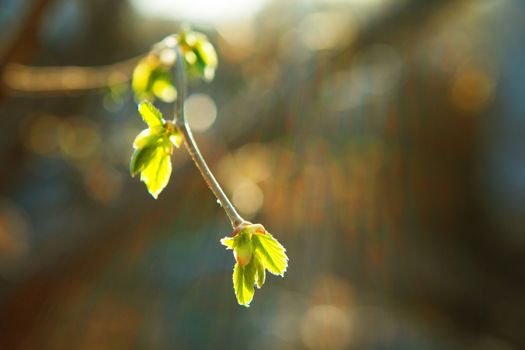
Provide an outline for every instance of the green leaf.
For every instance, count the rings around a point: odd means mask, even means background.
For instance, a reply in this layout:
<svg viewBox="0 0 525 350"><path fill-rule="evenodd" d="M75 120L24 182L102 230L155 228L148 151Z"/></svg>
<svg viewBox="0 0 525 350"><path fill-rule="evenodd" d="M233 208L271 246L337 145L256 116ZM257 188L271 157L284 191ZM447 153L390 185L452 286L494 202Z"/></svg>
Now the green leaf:
<svg viewBox="0 0 525 350"><path fill-rule="evenodd" d="M275 275L283 276L288 264L288 259L285 248L269 233L253 233L252 239L255 250L255 255L269 272Z"/></svg>
<svg viewBox="0 0 525 350"><path fill-rule="evenodd" d="M156 147L148 147L137 149L135 149L132 155L130 164L130 168L131 176L133 177L143 169L145 165L150 162L154 154Z"/></svg>
<svg viewBox="0 0 525 350"><path fill-rule="evenodd" d="M234 289L237 300L239 304L244 306L249 307L250 303L253 299L254 293L254 288L256 271L254 262L253 261L244 267L237 263L236 263L234 267L233 278Z"/></svg>
<svg viewBox="0 0 525 350"><path fill-rule="evenodd" d="M198 61L200 74L202 79L209 82L209 81L213 80L217 66L218 62L217 55L214 48L204 35L202 39L197 41L194 49L199 59Z"/></svg>
<svg viewBox="0 0 525 350"><path fill-rule="evenodd" d="M234 269L233 280L234 288L238 303L247 307L253 298L255 286L260 289L264 284L266 277L266 270L273 274L283 276L288 266L288 259L285 248L270 234L266 230L261 224L255 224L248 222L244 222L235 228L231 236L221 239L221 243L233 251L236 262Z"/></svg>
<svg viewBox="0 0 525 350"><path fill-rule="evenodd" d="M136 100L144 100L144 99L153 101L155 96L164 101L165 102L171 102L175 100L176 96L176 90L172 82L169 66L163 64L157 54L150 53L137 64L133 72L132 81L132 86Z"/></svg>
<svg viewBox="0 0 525 350"><path fill-rule="evenodd" d="M213 79L218 63L217 53L207 37L203 34L195 31L188 30L181 33L178 38L184 57L186 64L186 72L189 78L200 78L206 81L210 81Z"/></svg>
<svg viewBox="0 0 525 350"><path fill-rule="evenodd" d="M154 71L158 68L160 63L158 59L153 55L149 55L140 60L140 61L134 69L132 79L132 87L136 95L141 95L147 93L150 83L151 77Z"/></svg>
<svg viewBox="0 0 525 350"><path fill-rule="evenodd" d="M217 54L212 44L208 41L206 37L202 38L204 39L198 41L195 45L196 50L199 55L202 59L205 65L213 68L217 68L218 61Z"/></svg>
<svg viewBox="0 0 525 350"><path fill-rule="evenodd" d="M165 151L164 146L160 144L155 147L150 147L154 149L145 162L141 172L141 179L146 185L150 194L156 199L160 193L166 186L171 175L172 169L170 154Z"/></svg>
<svg viewBox="0 0 525 350"><path fill-rule="evenodd" d="M179 148L183 141L183 138L181 133L177 130L175 130L168 137L171 142L175 147Z"/></svg>
<svg viewBox="0 0 525 350"><path fill-rule="evenodd" d="M235 243L234 251L234 255L237 262L242 266L249 264L252 259L253 251L253 246L251 238L251 234L245 230L241 230L234 238Z"/></svg>
<svg viewBox="0 0 525 350"><path fill-rule="evenodd" d="M164 129L161 125L153 128L144 129L141 133L138 134L133 143L133 148L138 149L136 150L143 148L151 146L160 141L160 138Z"/></svg>
<svg viewBox="0 0 525 350"><path fill-rule="evenodd" d="M235 241L234 238L230 237L225 237L220 240L221 244L227 247L227 249L234 249L235 245Z"/></svg>
<svg viewBox="0 0 525 350"><path fill-rule="evenodd" d="M260 289L263 285L265 281L265 269L258 257L254 257L254 263L257 271L256 276L256 286Z"/></svg>
<svg viewBox="0 0 525 350"><path fill-rule="evenodd" d="M175 101L177 97L177 91L171 82L168 76L163 76L153 81L151 89L154 95L162 101L168 103Z"/></svg>
<svg viewBox="0 0 525 350"><path fill-rule="evenodd" d="M138 109L139 113L141 114L142 118L147 125L151 128L157 127L159 126L163 126L165 122L163 118L162 114L150 101L144 101L139 104Z"/></svg>

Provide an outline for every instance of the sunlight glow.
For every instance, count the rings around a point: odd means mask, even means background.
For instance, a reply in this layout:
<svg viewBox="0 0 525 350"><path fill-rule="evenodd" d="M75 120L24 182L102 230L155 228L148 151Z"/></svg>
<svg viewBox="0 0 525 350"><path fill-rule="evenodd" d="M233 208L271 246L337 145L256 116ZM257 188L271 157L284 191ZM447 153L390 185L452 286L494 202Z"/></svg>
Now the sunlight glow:
<svg viewBox="0 0 525 350"><path fill-rule="evenodd" d="M178 20L196 22L217 23L252 16L258 12L268 0L253 0L249 1L237 0L222 0L224 1L206 0L178 1L174 0L129 0L137 12L146 16L172 20Z"/></svg>
<svg viewBox="0 0 525 350"><path fill-rule="evenodd" d="M247 219L251 219L261 208L264 202L264 195L262 191L258 185L253 182L248 180L244 180L236 187L233 193L232 198L233 202L238 209Z"/></svg>

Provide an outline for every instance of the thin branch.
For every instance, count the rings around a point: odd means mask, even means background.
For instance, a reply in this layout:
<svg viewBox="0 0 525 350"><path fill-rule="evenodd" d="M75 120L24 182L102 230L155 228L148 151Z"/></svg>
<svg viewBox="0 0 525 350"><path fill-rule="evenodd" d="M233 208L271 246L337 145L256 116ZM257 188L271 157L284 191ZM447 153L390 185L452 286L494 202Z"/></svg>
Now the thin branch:
<svg viewBox="0 0 525 350"><path fill-rule="evenodd" d="M0 50L0 76L2 76L9 63L14 62L24 62L29 60L38 47L38 36L41 20L52 0L33 0L28 11L17 23L19 24L13 35L7 39L7 43ZM4 88L0 81L0 101L5 94Z"/></svg>
<svg viewBox="0 0 525 350"><path fill-rule="evenodd" d="M122 84L127 84L131 78L134 67L143 55L109 65L94 67L81 67L77 66L57 67L35 67L18 64L8 64L4 70L3 79L4 86L12 93L21 94L57 94L81 91L104 89L110 86Z"/></svg>
<svg viewBox="0 0 525 350"><path fill-rule="evenodd" d="M0 51L0 69L2 69L10 62L27 60L28 56L28 51L34 51L29 47L35 45L38 36L40 23L41 19L52 0L33 0L29 9L22 19L18 21L19 27L8 41L5 49Z"/></svg>
<svg viewBox="0 0 525 350"><path fill-rule="evenodd" d="M246 221L238 213L224 192L211 171L200 152L184 113L184 103L186 92L186 82L184 64L184 59L181 50L177 44L174 48L176 55L176 62L172 70L178 95L175 104L175 110L173 122L183 135L184 143L190 155L208 186L215 196L219 203L226 213L234 229Z"/></svg>

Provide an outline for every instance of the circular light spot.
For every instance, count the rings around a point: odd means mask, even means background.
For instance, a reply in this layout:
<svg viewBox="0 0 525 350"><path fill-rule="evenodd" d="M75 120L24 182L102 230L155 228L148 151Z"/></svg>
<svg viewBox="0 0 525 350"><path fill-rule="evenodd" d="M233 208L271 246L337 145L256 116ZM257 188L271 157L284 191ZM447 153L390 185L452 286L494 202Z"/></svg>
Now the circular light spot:
<svg viewBox="0 0 525 350"><path fill-rule="evenodd" d="M254 216L261 208L264 200L264 196L262 191L253 181L245 180L238 184L233 193L232 199L236 207L245 215L249 218Z"/></svg>
<svg viewBox="0 0 525 350"><path fill-rule="evenodd" d="M191 127L196 131L203 132L210 128L213 123L215 122L217 114L217 109L216 105L212 99L208 95L202 94L195 94L186 99L185 104L185 109L186 117Z"/></svg>
<svg viewBox="0 0 525 350"><path fill-rule="evenodd" d="M102 164L97 164L89 169L85 179L85 185L89 195L96 200L103 203L109 203L121 192L122 184L122 176L117 171L110 167Z"/></svg>
<svg viewBox="0 0 525 350"><path fill-rule="evenodd" d="M307 312L303 319L301 330L301 336L304 343L309 349L340 349L345 348L349 341L350 331L350 321L346 314L340 309L332 305L317 305L311 307Z"/></svg>
<svg viewBox="0 0 525 350"><path fill-rule="evenodd" d="M162 50L159 55L160 56L160 60L163 64L168 66L174 64L176 58L176 54L174 49L170 48L166 48Z"/></svg>
<svg viewBox="0 0 525 350"><path fill-rule="evenodd" d="M51 115L45 115L35 119L29 124L28 129L23 129L21 135L26 146L36 153L41 154L49 154L56 150L58 145L57 140L57 130L60 122L59 118Z"/></svg>
<svg viewBox="0 0 525 350"><path fill-rule="evenodd" d="M75 118L62 122L58 129L58 139L61 150L64 154L73 158L86 158L93 155L97 150L100 144L100 136L98 131L92 123L86 120L83 120L79 118Z"/></svg>
<svg viewBox="0 0 525 350"><path fill-rule="evenodd" d="M249 179L256 183L263 181L269 178L271 174L271 155L270 151L266 145L254 143L245 145L235 152L235 158L238 169L244 177Z"/></svg>
<svg viewBox="0 0 525 350"><path fill-rule="evenodd" d="M463 110L469 112L479 112L487 105L493 95L494 81L484 71L474 68L467 68L460 71L453 82L450 94L451 101L458 107Z"/></svg>

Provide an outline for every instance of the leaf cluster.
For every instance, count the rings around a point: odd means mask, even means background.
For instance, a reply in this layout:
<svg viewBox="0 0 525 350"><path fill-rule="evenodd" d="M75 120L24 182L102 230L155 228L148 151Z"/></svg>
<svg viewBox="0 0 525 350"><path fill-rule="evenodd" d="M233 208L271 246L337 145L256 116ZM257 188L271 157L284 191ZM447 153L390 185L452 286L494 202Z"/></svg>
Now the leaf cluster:
<svg viewBox="0 0 525 350"><path fill-rule="evenodd" d="M193 78L199 78L206 81L212 81L218 64L217 54L213 46L205 35L201 33L189 30L186 30L169 37L162 42L138 63L134 70L132 78L132 87L137 101L146 100L152 101L157 98L164 102L173 102L177 97L177 90L174 84L170 70L172 66L176 63L176 57L174 49L177 44L184 58L185 68L188 77Z"/></svg>
<svg viewBox="0 0 525 350"><path fill-rule="evenodd" d="M221 239L221 243L233 251L236 261L233 273L233 284L235 293L239 304L248 307L253 299L255 291L255 286L260 289L265 282L267 271L274 275L283 276L286 271L288 264L288 258L286 254L286 250L276 239L259 224L246 223L242 225L234 231L233 237L226 237Z"/></svg>
<svg viewBox="0 0 525 350"><path fill-rule="evenodd" d="M135 139L133 143L134 150L131 159L130 166L130 170L132 177L140 173L140 178L146 185L150 194L156 199L162 190L166 187L172 172L171 155L175 147L179 148L182 141L181 133L171 122L165 121L160 111L149 102L145 101L138 105L138 110L141 115L143 120L149 127L143 130Z"/></svg>

